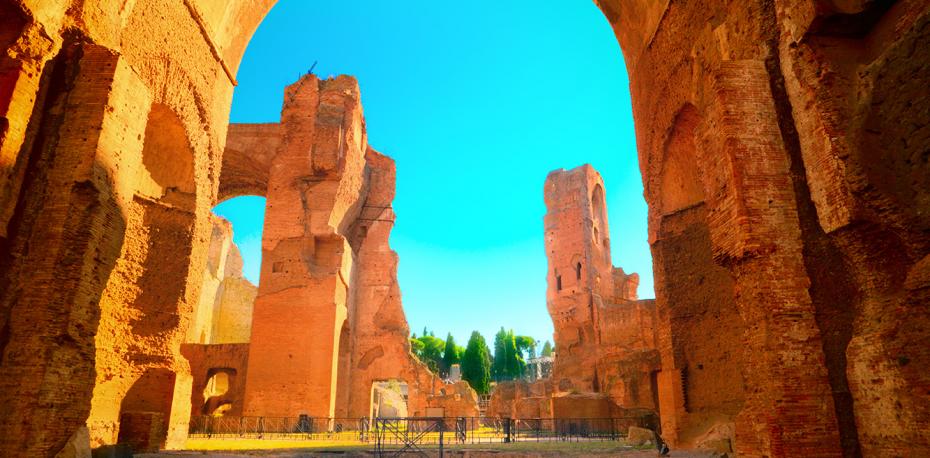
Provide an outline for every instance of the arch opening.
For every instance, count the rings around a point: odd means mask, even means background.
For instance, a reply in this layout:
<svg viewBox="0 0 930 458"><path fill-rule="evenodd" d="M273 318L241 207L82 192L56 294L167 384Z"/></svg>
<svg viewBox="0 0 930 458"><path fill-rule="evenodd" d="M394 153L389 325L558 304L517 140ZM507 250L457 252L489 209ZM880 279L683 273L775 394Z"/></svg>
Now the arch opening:
<svg viewBox="0 0 930 458"><path fill-rule="evenodd" d="M652 245L656 279L656 299L658 312L665 322L661 327L667 327L672 345L662 353L663 368L655 377L661 404L674 406L674 418L663 416L663 432L678 443L689 444L706 431L701 428L714 421L733 422L740 411L745 397L742 370L745 358L743 341L744 325L734 299L734 281L729 271L714 262L712 244L700 172L698 130L702 120L692 105L687 105L679 114L665 144L658 196L659 229L657 239ZM682 395L678 401L661 397L671 389Z"/></svg>

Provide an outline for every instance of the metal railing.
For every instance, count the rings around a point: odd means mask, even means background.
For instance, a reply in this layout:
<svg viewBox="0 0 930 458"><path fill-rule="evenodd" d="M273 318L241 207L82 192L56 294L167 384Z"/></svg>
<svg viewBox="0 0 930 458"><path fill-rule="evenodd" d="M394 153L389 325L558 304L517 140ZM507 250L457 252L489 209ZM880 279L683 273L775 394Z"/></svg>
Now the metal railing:
<svg viewBox="0 0 930 458"><path fill-rule="evenodd" d="M423 446L446 446L464 444L487 444L521 442L556 442L614 441L625 438L630 426L650 427L654 419L639 415L613 418L533 418L521 419L474 417L420 417L359 419L337 418L316 418L307 416L289 417L216 417L204 416L191 418L189 436L193 438L227 438L321 440L374 444L377 450L399 447L406 450Z"/></svg>
<svg viewBox="0 0 930 458"><path fill-rule="evenodd" d="M307 416L289 417L262 417L254 416L228 417L198 416L190 420L189 436L195 438L245 438L268 439L323 440L358 441L367 443L370 426L368 418L316 418Z"/></svg>

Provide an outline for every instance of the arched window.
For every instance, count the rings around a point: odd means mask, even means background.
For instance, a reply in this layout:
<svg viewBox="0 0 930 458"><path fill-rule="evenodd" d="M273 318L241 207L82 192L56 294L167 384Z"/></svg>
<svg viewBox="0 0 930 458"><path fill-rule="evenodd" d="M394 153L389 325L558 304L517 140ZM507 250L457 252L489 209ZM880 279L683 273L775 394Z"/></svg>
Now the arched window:
<svg viewBox="0 0 930 458"><path fill-rule="evenodd" d="M576 278L577 280L581 280L582 267L582 263L580 262L579 261L576 265L575 269L576 271Z"/></svg>

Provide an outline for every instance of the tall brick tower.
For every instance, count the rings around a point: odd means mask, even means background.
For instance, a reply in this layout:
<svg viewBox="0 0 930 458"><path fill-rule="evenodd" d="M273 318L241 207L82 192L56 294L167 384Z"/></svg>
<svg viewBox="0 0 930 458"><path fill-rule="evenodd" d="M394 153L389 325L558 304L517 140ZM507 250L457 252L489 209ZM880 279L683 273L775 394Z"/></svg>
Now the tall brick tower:
<svg viewBox="0 0 930 458"><path fill-rule="evenodd" d="M349 283L352 276L353 254L345 234L348 227L358 214L365 180L365 154L367 146L358 85L354 78L341 76L336 79L321 81L311 74L287 88L279 130L282 139L272 160L268 180L266 216L262 245L263 253L260 284L254 308L244 407L245 415L284 416L307 414L316 417L333 417L335 410L340 348L348 344L343 331L350 305Z"/></svg>
<svg viewBox="0 0 930 458"><path fill-rule="evenodd" d="M566 171L562 169L551 172L546 179L544 192L547 211L545 218L545 243L548 260L547 289L547 305L555 327L556 357L553 375L558 391L576 390L587 392L600 392L596 367L600 338L598 324L598 309L614 295L614 274L610 256L610 243L603 181L599 173L588 164Z"/></svg>

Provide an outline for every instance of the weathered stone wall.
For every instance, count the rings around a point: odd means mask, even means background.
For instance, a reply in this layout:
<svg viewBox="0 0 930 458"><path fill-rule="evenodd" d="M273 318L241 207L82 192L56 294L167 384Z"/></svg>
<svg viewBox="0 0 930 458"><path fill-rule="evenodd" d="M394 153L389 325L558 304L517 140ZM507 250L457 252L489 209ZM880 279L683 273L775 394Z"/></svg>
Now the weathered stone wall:
<svg viewBox="0 0 930 458"><path fill-rule="evenodd" d="M640 158L649 206L659 312L674 323L676 293L692 278L675 269L682 261L670 253L690 251L678 235L671 239L664 233L669 211L697 206L706 227L706 265L717 265L732 279L718 285L733 291L718 291L710 313L730 315L723 320L741 327L731 338L714 335L708 345L743 346L744 405L718 406L711 410L737 412L736 445L742 455L925 454L930 441L919 424L928 420L926 378L913 369L927 363L925 336L914 324L926 322L926 309L910 305L926 300L924 282L928 249L923 182L930 176L912 146L920 143L927 96L913 84L926 80L926 59L913 50L927 48L928 4L920 1L875 2L799 1L696 4L605 0L598 2L617 32L629 71ZM671 380L664 390L663 424L674 432L690 414L682 410L682 380ZM681 132L694 129L694 148L685 148L693 177L678 181L688 170L676 170L674 155ZM690 338L672 326L664 345L690 347ZM668 373L675 350L663 352L663 380L681 378ZM728 350L717 359L729 370L736 353ZM701 334L719 330L719 325L686 326ZM666 431L673 441L687 442L687 437Z"/></svg>
<svg viewBox="0 0 930 458"><path fill-rule="evenodd" d="M222 343L245 343L250 341L252 310L258 289L242 276L243 261L237 247L233 242L232 226L227 220L212 214L211 219L213 227L199 299L194 309L186 338L187 343L215 344Z"/></svg>
<svg viewBox="0 0 930 458"><path fill-rule="evenodd" d="M188 329L187 342L206 344L241 343L249 342L251 331L252 312L258 289L242 276L243 260L238 248L234 243L231 223L216 215L212 215L213 230L200 298L195 309L193 321Z"/></svg>
<svg viewBox="0 0 930 458"><path fill-rule="evenodd" d="M642 409L658 412L656 376L661 366L657 343L657 316L654 300L628 301L620 301L614 298L616 302L608 303L599 313L599 321L598 326L601 337L598 360L596 365L601 391L617 404L626 409Z"/></svg>
<svg viewBox="0 0 930 458"><path fill-rule="evenodd" d="M224 278L218 289L215 304L211 344L245 343L249 342L251 331L252 314L257 292L257 287L252 285L250 281L238 276L232 276Z"/></svg>
<svg viewBox="0 0 930 458"><path fill-rule="evenodd" d="M490 418L513 418L517 419L552 418L551 399L554 393L551 379L544 379L533 382L521 380L498 382L495 387L490 399L487 411L485 415Z"/></svg>
<svg viewBox="0 0 930 458"><path fill-rule="evenodd" d="M0 184L3 282L0 312L2 401L0 455L51 456L87 421L95 443L116 441L121 406L135 385L157 375L159 379L175 377L171 384L158 384L160 393L177 394L191 389L187 366L178 351L199 292L210 229L209 210L213 203L233 84L225 74L212 34L197 17L195 5L154 0L74 2L64 0L49 2L0 2L0 41L5 48L0 63L0 146L3 158ZM173 445L187 428L184 406L162 407L165 436L159 443ZM56 428L47 428L47 418L56 418Z"/></svg>

